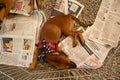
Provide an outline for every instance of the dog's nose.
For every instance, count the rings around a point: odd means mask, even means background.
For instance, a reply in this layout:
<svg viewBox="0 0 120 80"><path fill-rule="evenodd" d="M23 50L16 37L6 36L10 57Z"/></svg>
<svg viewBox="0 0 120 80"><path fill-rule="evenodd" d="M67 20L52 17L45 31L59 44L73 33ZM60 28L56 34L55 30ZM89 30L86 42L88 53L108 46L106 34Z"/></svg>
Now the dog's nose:
<svg viewBox="0 0 120 80"><path fill-rule="evenodd" d="M71 60L69 68L76 68L77 67L75 63L72 61Z"/></svg>

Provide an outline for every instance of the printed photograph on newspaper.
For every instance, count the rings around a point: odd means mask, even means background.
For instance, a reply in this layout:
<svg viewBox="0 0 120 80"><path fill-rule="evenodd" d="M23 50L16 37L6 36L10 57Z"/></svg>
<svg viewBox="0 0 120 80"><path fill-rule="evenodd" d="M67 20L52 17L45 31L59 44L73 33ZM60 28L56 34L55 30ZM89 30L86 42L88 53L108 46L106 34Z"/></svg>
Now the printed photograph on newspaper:
<svg viewBox="0 0 120 80"><path fill-rule="evenodd" d="M2 38L3 46L3 52L13 52L13 38Z"/></svg>
<svg viewBox="0 0 120 80"><path fill-rule="evenodd" d="M26 50L31 50L31 46L32 40L28 39L24 39L23 49Z"/></svg>
<svg viewBox="0 0 120 80"><path fill-rule="evenodd" d="M29 12L31 7L30 3L31 5L30 0L16 0L16 2L13 9L9 11L11 12L9 13L13 13L22 14L28 16L30 16Z"/></svg>
<svg viewBox="0 0 120 80"><path fill-rule="evenodd" d="M54 8L52 14L52 16L55 16L63 14L70 14L75 13L77 17L79 16L82 11L84 7L84 5L83 5L77 1L75 0L57 0Z"/></svg>
<svg viewBox="0 0 120 80"><path fill-rule="evenodd" d="M84 7L85 6L75 0L68 0L68 13L70 14L75 13L76 15L76 17L78 17L82 11Z"/></svg>

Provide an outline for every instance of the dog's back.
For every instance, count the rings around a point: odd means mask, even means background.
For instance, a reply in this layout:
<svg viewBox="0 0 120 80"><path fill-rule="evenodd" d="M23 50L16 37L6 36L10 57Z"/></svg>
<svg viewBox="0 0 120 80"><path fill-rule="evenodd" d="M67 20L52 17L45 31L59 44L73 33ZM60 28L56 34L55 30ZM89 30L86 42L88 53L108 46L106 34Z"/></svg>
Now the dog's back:
<svg viewBox="0 0 120 80"><path fill-rule="evenodd" d="M48 20L44 25L41 31L41 37L40 35L41 38L40 39L44 38L50 40L54 41L58 41L60 39L61 33L65 33L67 31L71 30L73 27L73 20L72 20L70 15L59 15L61 16L57 16Z"/></svg>
<svg viewBox="0 0 120 80"><path fill-rule="evenodd" d="M48 20L44 25L41 31L40 38L41 39L45 38L46 39L54 41L58 41L60 39L61 33L66 34L66 35L73 29L74 25L74 21L78 22L79 24L86 27L87 26L82 23L83 22L78 21L80 20L73 15L69 14L67 15L62 15L54 17Z"/></svg>
<svg viewBox="0 0 120 80"><path fill-rule="evenodd" d="M45 24L45 26L48 26L49 24L52 24L55 25L61 29L61 31L64 33L65 31L69 30L68 31L71 30L73 28L73 22L75 21L72 19L72 15L69 14L69 15L60 15L60 16L57 16L47 21L47 23ZM68 29L70 29L68 30Z"/></svg>

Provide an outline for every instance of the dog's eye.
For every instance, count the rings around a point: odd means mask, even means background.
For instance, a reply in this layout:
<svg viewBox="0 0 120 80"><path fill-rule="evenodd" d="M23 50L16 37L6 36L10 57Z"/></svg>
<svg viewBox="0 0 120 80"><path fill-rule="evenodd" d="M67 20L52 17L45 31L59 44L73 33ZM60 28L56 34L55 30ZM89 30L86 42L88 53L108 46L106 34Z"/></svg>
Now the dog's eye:
<svg viewBox="0 0 120 80"><path fill-rule="evenodd" d="M0 11L4 6L5 8L5 4L0 3Z"/></svg>

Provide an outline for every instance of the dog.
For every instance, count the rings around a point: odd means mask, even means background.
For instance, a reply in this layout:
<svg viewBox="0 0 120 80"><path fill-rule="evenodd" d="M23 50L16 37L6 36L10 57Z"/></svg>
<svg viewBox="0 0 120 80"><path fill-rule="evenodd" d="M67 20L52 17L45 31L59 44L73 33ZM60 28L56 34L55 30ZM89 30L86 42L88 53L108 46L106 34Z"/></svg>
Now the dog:
<svg viewBox="0 0 120 80"><path fill-rule="evenodd" d="M46 40L51 43L53 42L54 43L58 42L60 39L62 34L67 35L71 35L73 38L73 46L74 48L77 44L77 38L79 38L79 40L83 46L85 42L81 32L76 30L77 29L72 28L74 27L74 23L75 21L80 25L84 27L85 27L89 26L84 24L85 23L79 22L81 21L77 18L76 18L74 14L70 14L66 15L62 15L53 17L46 21L40 32L40 43L42 39L43 41L43 39ZM76 64L69 59L68 56L62 53L61 54L62 50L61 47L55 45L51 45L53 46L51 47L56 46L56 50L55 54L50 52L45 55L43 59L45 60L43 61L45 61L52 65L56 68L58 69L62 69L75 68L76 66ZM30 66L30 69L35 69L35 68L37 64L38 56L41 55L43 50L42 49L44 48L38 48L40 47L36 48L34 55L34 57L33 61ZM39 44L38 45L39 47Z"/></svg>

